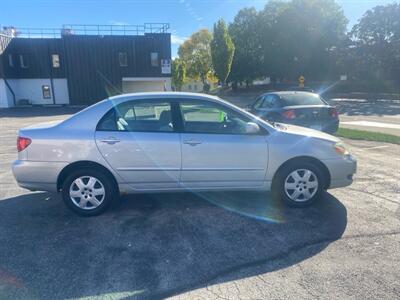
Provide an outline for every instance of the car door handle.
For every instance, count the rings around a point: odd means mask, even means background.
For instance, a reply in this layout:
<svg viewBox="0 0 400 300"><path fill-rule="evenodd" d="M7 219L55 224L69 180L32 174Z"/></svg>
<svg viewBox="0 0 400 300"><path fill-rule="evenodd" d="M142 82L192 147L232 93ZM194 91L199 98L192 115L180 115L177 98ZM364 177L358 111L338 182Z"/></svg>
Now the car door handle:
<svg viewBox="0 0 400 300"><path fill-rule="evenodd" d="M102 139L101 138L100 142L105 143L111 145L113 145L121 141L117 139L112 137L108 137L110 138Z"/></svg>
<svg viewBox="0 0 400 300"><path fill-rule="evenodd" d="M192 140L186 140L182 143L187 144L191 146L195 146L199 144L201 144L201 142L199 141L194 140L190 139Z"/></svg>

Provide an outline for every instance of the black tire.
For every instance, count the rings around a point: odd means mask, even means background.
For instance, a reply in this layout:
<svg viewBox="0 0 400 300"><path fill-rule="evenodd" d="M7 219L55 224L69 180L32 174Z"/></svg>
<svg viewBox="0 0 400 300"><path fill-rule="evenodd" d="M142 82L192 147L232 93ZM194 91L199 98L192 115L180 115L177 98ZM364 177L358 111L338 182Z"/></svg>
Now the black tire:
<svg viewBox="0 0 400 300"><path fill-rule="evenodd" d="M114 201L118 196L118 191L113 180L108 176L100 171L95 169L89 169L85 168L85 169L76 170L67 176L62 185L62 197L64 202L68 208L79 215L84 216L93 216L98 215L104 212ZM89 176L94 178L98 180L104 189L104 197L98 196L103 201L96 207L84 209L75 204L70 196L70 188L73 182L77 179L81 177L89 177ZM78 197L73 199L79 199ZM90 206L89 202L87 206Z"/></svg>
<svg viewBox="0 0 400 300"><path fill-rule="evenodd" d="M294 207L305 207L309 206L313 204L320 199L322 194L325 190L325 178L319 166L316 164L309 162L302 162L299 161L290 163L286 166L279 170L275 177L273 181L272 188L272 192L275 198L280 200L289 206ZM307 189L310 193L310 194L315 193L312 197L306 200L302 199L296 201L289 197L289 196L285 190L285 182L289 175L296 170L310 170L313 174L311 180L315 175L318 185L314 193L314 189ZM294 189L289 191L293 197Z"/></svg>

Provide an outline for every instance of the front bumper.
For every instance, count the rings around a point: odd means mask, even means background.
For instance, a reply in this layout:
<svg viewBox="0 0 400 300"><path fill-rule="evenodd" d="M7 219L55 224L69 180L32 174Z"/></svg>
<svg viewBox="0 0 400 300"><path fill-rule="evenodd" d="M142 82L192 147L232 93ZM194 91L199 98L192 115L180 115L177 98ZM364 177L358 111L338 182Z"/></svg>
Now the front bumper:
<svg viewBox="0 0 400 300"><path fill-rule="evenodd" d="M351 185L353 181L353 176L356 172L357 168L357 162L355 158L351 156L346 156L346 157L331 159L323 160L323 162L327 167L330 173L331 178L329 187L330 189L335 188L343 187Z"/></svg>
<svg viewBox="0 0 400 300"><path fill-rule="evenodd" d="M35 161L17 160L12 163L12 171L15 178L19 186L26 189L34 191L42 191L57 192L57 180L58 176L64 167L69 164L66 162L41 162Z"/></svg>

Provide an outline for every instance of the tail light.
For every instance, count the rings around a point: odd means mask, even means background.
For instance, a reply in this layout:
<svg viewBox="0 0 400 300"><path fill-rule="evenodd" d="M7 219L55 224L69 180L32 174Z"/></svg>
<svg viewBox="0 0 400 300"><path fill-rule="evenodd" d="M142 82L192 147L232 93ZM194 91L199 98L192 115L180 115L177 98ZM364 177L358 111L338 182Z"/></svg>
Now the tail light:
<svg viewBox="0 0 400 300"><path fill-rule="evenodd" d="M330 108L330 116L333 118L338 118L338 110L337 112L336 108Z"/></svg>
<svg viewBox="0 0 400 300"><path fill-rule="evenodd" d="M32 142L30 138L21 137L19 136L17 140L17 146L18 152L19 152L27 148L31 143Z"/></svg>
<svg viewBox="0 0 400 300"><path fill-rule="evenodd" d="M287 110L283 112L282 111L282 116L286 118L287 119L294 119L296 118L296 114L294 110Z"/></svg>

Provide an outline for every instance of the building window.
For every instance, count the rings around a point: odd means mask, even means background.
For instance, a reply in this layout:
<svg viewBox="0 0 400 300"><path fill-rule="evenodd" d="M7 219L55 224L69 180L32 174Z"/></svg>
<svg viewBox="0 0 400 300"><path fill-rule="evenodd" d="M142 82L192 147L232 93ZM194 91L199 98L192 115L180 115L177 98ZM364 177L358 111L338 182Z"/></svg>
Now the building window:
<svg viewBox="0 0 400 300"><path fill-rule="evenodd" d="M20 54L19 56L20 62L21 69L22 68L28 68L29 66L29 62L27 56L25 55Z"/></svg>
<svg viewBox="0 0 400 300"><path fill-rule="evenodd" d="M42 85L42 89L43 99L49 99L51 98L51 94L50 87L49 85Z"/></svg>
<svg viewBox="0 0 400 300"><path fill-rule="evenodd" d="M119 64L121 67L125 67L129 65L128 64L127 53L125 52L119 52L118 55Z"/></svg>
<svg viewBox="0 0 400 300"><path fill-rule="evenodd" d="M191 91L192 90L192 86L189 84L188 86L188 90Z"/></svg>
<svg viewBox="0 0 400 300"><path fill-rule="evenodd" d="M53 68L58 68L60 67L60 63L59 54L52 54L52 64Z"/></svg>
<svg viewBox="0 0 400 300"><path fill-rule="evenodd" d="M196 84L192 87L194 87L194 91L197 91L197 85Z"/></svg>
<svg viewBox="0 0 400 300"><path fill-rule="evenodd" d="M157 67L159 66L158 53L156 52L152 52L151 55L151 66L153 67Z"/></svg>
<svg viewBox="0 0 400 300"><path fill-rule="evenodd" d="M14 63L12 54L9 54L8 57L8 62L10 67L14 67Z"/></svg>

